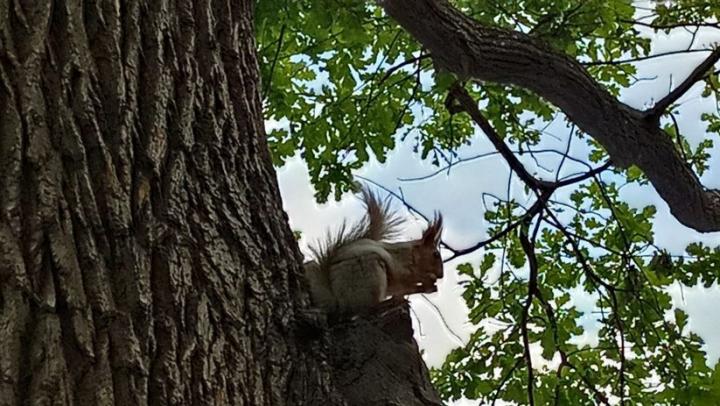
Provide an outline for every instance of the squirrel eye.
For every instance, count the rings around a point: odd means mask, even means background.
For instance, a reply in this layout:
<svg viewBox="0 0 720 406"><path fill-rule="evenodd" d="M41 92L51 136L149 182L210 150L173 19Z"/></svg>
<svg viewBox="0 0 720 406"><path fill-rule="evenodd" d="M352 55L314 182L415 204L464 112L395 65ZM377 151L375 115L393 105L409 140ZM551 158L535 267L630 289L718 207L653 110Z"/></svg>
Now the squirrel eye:
<svg viewBox="0 0 720 406"><path fill-rule="evenodd" d="M434 251L433 255L435 259L436 258L440 258L441 256L439 251Z"/></svg>

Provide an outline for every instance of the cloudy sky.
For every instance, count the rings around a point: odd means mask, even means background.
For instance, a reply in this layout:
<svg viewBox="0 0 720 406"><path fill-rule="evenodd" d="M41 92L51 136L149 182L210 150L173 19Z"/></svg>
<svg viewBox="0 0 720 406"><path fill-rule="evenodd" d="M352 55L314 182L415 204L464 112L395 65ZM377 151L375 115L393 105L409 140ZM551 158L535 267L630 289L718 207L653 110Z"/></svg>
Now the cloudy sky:
<svg viewBox="0 0 720 406"><path fill-rule="evenodd" d="M509 168L501 157L494 155L455 166L451 170L422 181L410 181L406 179L433 173L437 168L413 154L411 142L399 144L385 164L371 163L357 173L403 195L415 208L428 215L439 209L446 219L443 240L454 247L465 247L488 237L485 230L483 196L490 194L507 197ZM438 293L412 296L411 300L416 319L415 327L416 336L429 366L439 366L451 349L464 343L473 329L467 322L467 311L462 301L454 264L446 264L446 276L439 285ZM328 228L337 227L345 218L357 220L363 213L362 205L356 197L347 194L342 201L319 205L315 203L306 168L301 159L294 158L277 171L285 208L289 215L292 228L303 232L302 246L321 238ZM641 109L651 105L685 77L708 55L699 52L657 58L638 64L638 78L645 78L623 92L621 100L633 107ZM658 210L654 227L656 244L675 254L682 254L687 244L698 241L711 245L720 245L720 233L700 234L679 224L670 214L666 204L660 199L652 187L632 185L622 189L621 197L635 208L653 204ZM720 309L720 288L683 287L676 285L670 289L675 305L685 310L690 315L690 328L705 339L709 361L714 364L720 356L720 323L713 309ZM703 111L715 111L714 101L700 97L700 86L696 86L680 100L679 117L681 130L693 147L707 135L699 118ZM693 41L690 33L679 30L669 35L644 32L653 39L653 54L683 49L705 49L720 41L720 30L702 31ZM570 131L560 117L549 126L540 148L554 148L564 151ZM546 179L554 180L560 157L552 154L539 155L539 166L531 159L520 158L529 170ZM701 178L704 186L720 189L720 140L716 139L708 172ZM458 151L460 157L469 157L495 150L479 131L470 145ZM409 239L418 237L425 223L410 216L398 203L397 208L406 213L411 220L406 234ZM570 155L586 161L588 149L583 140L573 139ZM572 297L579 310L591 311L593 299L581 291ZM516 182L510 185L510 195L520 202L530 201L520 184ZM560 177L585 170L583 166L565 163ZM484 253L480 251L458 261L477 263ZM559 200L567 199L573 188L559 190L556 196ZM588 342L592 342L592 328L588 328Z"/></svg>

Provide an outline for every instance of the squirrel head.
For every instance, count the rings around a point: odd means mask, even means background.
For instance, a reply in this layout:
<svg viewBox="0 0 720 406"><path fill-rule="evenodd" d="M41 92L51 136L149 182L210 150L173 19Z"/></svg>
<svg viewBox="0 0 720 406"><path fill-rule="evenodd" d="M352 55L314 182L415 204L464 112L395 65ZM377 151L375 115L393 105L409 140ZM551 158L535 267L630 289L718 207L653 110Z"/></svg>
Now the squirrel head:
<svg viewBox="0 0 720 406"><path fill-rule="evenodd" d="M406 272L394 273L395 279L389 281L389 290L392 286L391 295L402 295L418 293L429 293L437 291L436 281L443 276L443 261L439 249L440 238L442 230L442 219L441 215L436 215L435 219L431 222L423 233L421 239L394 243L385 243L384 247L390 254L397 266L404 268Z"/></svg>
<svg viewBox="0 0 720 406"><path fill-rule="evenodd" d="M427 227L414 250L415 256L415 263L417 268L415 272L421 275L427 275L430 280L434 275L435 279L443 278L443 261L440 254L439 245L441 238L443 220L442 215L437 214L434 220Z"/></svg>

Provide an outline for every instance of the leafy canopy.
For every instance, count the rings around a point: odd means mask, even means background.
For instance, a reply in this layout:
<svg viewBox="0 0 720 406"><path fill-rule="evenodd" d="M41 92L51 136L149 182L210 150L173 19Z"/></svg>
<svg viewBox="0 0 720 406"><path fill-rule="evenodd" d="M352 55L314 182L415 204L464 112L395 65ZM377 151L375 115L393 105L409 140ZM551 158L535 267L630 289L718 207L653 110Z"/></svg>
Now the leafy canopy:
<svg viewBox="0 0 720 406"><path fill-rule="evenodd" d="M457 268L465 277L463 296L476 329L468 343L450 354L442 368L432 372L436 385L446 398L465 397L489 402L498 399L528 404L593 404L626 403L720 405L720 367L711 368L701 347L702 340L688 329L687 315L673 307L667 289L673 283L713 285L720 275L720 250L699 243L689 246L685 255L674 257L654 244L652 226L654 207L635 209L619 199L618 190L630 183L647 183L638 168L590 173L590 164L607 161L605 151L586 135L571 132L594 147L587 158L588 174L579 179L569 201L554 200L552 193L537 193L537 204L527 208L510 199L499 199L486 214L493 240L483 243L484 257L480 264L465 263ZM382 163L398 142L411 142L419 156L443 167L458 161L453 151L470 141L476 127L466 114L451 114L444 104L455 77L436 70L429 55L373 3L354 0L264 0L257 3L256 26L267 118L283 123L267 135L276 166L299 153L307 163L319 202L352 189L352 174L373 156ZM615 95L638 81L634 63L648 58L651 42L638 31L647 26L661 31L719 29L720 3L692 0L647 3L641 8L628 0L546 0L472 1L458 0L453 3L482 24L530 33L583 63L593 77ZM518 153L529 152L546 135L540 125L561 114L538 95L520 88L492 83L466 84L469 94L482 105L482 112L499 136ZM715 110L703 113L709 137L693 147L685 138L672 110L662 120L666 133L677 141L677 148L699 175L707 169L713 135L720 133L720 83L717 70L705 77L702 97L715 99ZM579 311L572 296L584 292L594 299L594 310L589 315ZM580 340L590 327L596 331L597 341L589 346ZM530 348L539 345L541 355L529 356ZM467 253L450 248L455 257Z"/></svg>

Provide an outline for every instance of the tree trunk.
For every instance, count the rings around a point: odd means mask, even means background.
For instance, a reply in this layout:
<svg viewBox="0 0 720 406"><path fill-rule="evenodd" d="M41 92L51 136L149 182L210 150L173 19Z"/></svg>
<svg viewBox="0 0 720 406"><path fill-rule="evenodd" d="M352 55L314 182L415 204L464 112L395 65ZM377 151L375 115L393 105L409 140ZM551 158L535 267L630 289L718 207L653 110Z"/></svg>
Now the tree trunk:
<svg viewBox="0 0 720 406"><path fill-rule="evenodd" d="M240 1L232 7L221 1L68 1L0 1L0 194L2 221L0 228L0 270L2 312L0 316L0 404L221 404L280 405L327 395L329 382L310 353L299 347L290 322L301 303L298 280L301 258L283 212L264 137L252 21L253 1ZM302 370L305 387L291 385Z"/></svg>
<svg viewBox="0 0 720 406"><path fill-rule="evenodd" d="M155 405L205 404L264 405L341 404L326 356L327 342L303 335L295 322L308 300L301 282L301 256L287 224L265 140L252 16L254 0L219 1L211 0L85 0L0 0L0 346L0 404Z"/></svg>
<svg viewBox="0 0 720 406"><path fill-rule="evenodd" d="M333 370L334 382L349 404L361 406L439 406L443 404L437 392L430 383L427 369L419 354L417 345L413 337L409 305L407 301L392 300L381 304L375 312L367 318L357 317L350 321L337 323L330 328L330 339L332 343L329 359Z"/></svg>

